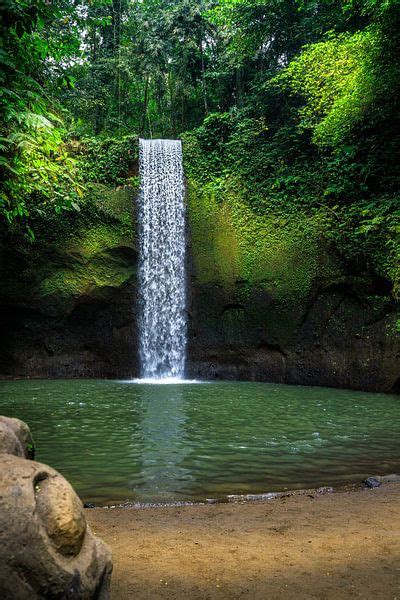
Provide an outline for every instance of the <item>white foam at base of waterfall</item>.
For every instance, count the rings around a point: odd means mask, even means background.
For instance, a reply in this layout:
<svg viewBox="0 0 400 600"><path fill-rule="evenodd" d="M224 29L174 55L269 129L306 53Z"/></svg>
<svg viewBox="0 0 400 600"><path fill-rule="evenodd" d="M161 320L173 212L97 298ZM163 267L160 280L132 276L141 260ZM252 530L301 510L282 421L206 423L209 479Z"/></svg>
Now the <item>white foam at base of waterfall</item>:
<svg viewBox="0 0 400 600"><path fill-rule="evenodd" d="M204 380L185 379L179 378L165 377L167 378L144 378L124 380L119 380L120 383L134 384L149 385L180 385L184 384L186 385L211 383L215 384L215 382L208 381Z"/></svg>

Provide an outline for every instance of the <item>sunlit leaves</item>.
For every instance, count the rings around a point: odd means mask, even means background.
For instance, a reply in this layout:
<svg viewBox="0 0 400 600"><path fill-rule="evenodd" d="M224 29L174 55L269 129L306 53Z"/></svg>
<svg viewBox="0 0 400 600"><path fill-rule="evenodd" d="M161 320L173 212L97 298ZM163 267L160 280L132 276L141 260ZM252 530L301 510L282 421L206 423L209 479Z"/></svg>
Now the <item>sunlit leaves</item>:
<svg viewBox="0 0 400 600"><path fill-rule="evenodd" d="M275 81L284 86L287 85L291 92L299 94L306 100L299 112L302 126L313 130L313 140L320 146L334 146L345 141L350 132L364 119L376 96L377 84L375 67L377 63L380 50L380 32L374 28L368 28L353 35L343 34L332 37L326 41L311 45L295 60L287 68Z"/></svg>

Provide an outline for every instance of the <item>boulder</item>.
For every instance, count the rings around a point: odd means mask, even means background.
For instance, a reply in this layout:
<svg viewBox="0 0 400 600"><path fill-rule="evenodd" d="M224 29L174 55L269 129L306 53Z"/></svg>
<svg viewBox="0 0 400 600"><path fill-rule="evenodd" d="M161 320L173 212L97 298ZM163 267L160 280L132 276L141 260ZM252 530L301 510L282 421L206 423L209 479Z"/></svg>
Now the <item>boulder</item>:
<svg viewBox="0 0 400 600"><path fill-rule="evenodd" d="M34 459L35 449L31 432L27 424L20 419L0 416L0 454L5 453L29 459Z"/></svg>
<svg viewBox="0 0 400 600"><path fill-rule="evenodd" d="M400 483L400 474L389 474L382 476L377 475L375 476L369 477L363 482L366 487L373 488L381 486L383 484L396 483Z"/></svg>
<svg viewBox="0 0 400 600"><path fill-rule="evenodd" d="M381 482L379 477L371 477L373 476L369 477L363 482L365 487L368 488L373 489L381 486Z"/></svg>
<svg viewBox="0 0 400 600"><path fill-rule="evenodd" d="M55 470L43 464L10 454L3 453L0 457L1 464L0 475L0 597L20 600L59 599L87 600L91 599L106 600L109 596L109 586L112 567L110 551L106 545L94 536L86 522L82 503L68 482Z"/></svg>

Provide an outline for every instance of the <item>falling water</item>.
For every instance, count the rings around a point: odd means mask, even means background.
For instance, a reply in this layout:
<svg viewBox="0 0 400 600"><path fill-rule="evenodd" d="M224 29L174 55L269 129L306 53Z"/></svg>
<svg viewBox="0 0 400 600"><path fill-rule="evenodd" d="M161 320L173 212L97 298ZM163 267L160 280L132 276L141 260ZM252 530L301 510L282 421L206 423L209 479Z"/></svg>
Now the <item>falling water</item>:
<svg viewBox="0 0 400 600"><path fill-rule="evenodd" d="M139 338L140 342L141 377L146 379L183 378L184 374L186 347L185 288L185 223L184 190L181 141L175 140L146 140L140 139L140 174L141 182L139 220L140 226L139 286L140 294Z"/></svg>

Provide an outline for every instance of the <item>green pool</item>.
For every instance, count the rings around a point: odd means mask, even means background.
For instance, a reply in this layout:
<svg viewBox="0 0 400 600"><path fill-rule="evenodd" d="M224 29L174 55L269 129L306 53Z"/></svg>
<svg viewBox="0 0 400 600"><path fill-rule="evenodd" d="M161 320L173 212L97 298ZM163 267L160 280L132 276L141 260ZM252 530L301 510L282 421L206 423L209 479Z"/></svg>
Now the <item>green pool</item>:
<svg viewBox="0 0 400 600"><path fill-rule="evenodd" d="M37 460L50 464L68 478L84 501L103 503L130 501L147 503L220 498L230 494L269 492L358 481L368 475L400 472L400 397L343 390L245 382L193 383L158 385L102 380L24 381L0 383L0 413L21 418L30 425L37 445Z"/></svg>

